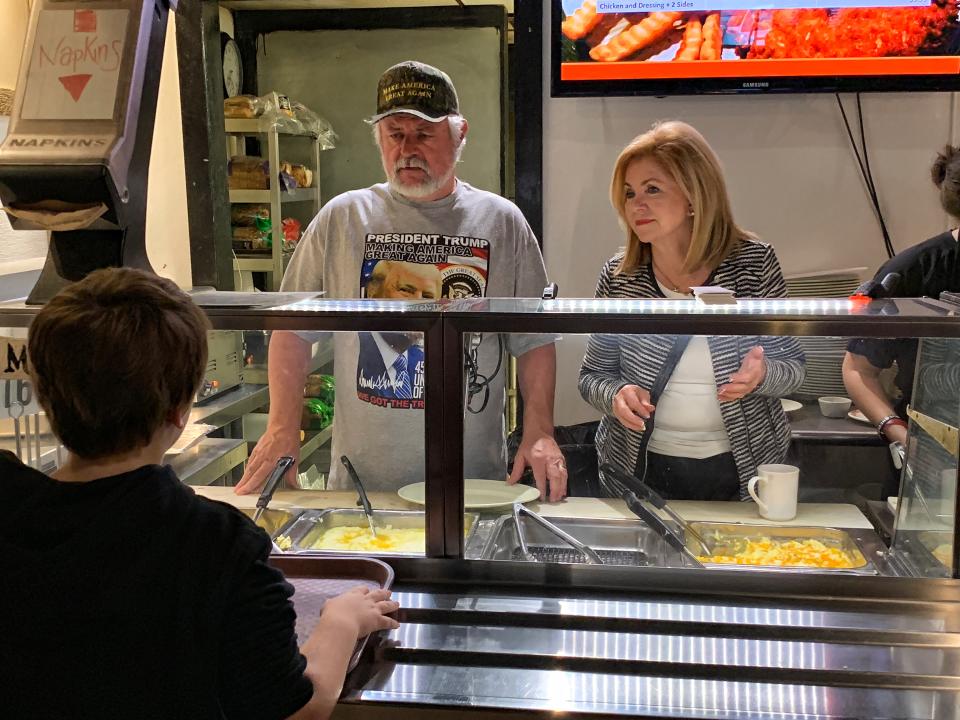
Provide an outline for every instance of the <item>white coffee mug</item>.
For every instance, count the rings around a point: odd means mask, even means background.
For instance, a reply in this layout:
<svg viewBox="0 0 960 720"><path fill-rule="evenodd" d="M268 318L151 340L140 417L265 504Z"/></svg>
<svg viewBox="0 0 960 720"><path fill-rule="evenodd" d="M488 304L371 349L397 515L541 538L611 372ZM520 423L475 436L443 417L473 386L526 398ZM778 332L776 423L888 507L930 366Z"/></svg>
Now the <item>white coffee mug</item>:
<svg viewBox="0 0 960 720"><path fill-rule="evenodd" d="M757 502L761 516L769 520L782 521L791 520L796 516L799 468L783 464L763 464L757 468L758 475L751 478L747 488L751 497Z"/></svg>

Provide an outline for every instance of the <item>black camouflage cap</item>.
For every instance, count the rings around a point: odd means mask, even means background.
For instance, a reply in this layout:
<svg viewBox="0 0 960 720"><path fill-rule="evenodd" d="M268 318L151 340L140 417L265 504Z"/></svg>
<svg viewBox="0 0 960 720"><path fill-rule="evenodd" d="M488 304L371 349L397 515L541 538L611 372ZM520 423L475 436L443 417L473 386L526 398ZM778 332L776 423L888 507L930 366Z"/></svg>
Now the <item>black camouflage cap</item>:
<svg viewBox="0 0 960 720"><path fill-rule="evenodd" d="M390 67L381 76L378 84L377 113L369 121L375 123L387 116L398 113L409 113L435 123L452 114L459 114L459 104L457 94L450 77L442 71L432 66L415 61L406 61Z"/></svg>

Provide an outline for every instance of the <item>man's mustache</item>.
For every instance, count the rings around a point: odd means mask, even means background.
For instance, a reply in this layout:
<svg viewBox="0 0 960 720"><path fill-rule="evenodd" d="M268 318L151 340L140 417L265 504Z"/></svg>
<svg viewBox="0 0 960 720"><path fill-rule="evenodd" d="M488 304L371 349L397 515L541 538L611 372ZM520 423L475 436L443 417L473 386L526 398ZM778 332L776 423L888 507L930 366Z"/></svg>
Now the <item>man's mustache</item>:
<svg viewBox="0 0 960 720"><path fill-rule="evenodd" d="M397 172L403 169L410 169L414 168L429 171L429 168L426 162L416 157L412 157L403 159L396 161L394 170Z"/></svg>

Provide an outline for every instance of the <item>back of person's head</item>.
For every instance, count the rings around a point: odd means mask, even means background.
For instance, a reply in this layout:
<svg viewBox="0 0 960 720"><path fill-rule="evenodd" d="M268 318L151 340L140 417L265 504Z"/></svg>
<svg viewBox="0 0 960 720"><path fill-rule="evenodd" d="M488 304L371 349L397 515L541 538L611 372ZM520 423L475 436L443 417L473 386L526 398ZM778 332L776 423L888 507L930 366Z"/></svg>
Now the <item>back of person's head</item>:
<svg viewBox="0 0 960 720"><path fill-rule="evenodd" d="M690 204L693 214L693 227L690 247L685 262L687 270L716 266L735 249L740 241L754 236L735 224L719 158L702 135L689 124L679 121L663 121L657 123L648 131L634 138L621 152L615 164L610 190L611 201L627 233L626 257L618 271L630 271L649 260L649 247L639 241L626 216L625 174L630 163L636 159L649 158L658 163L680 187Z"/></svg>
<svg viewBox="0 0 960 720"><path fill-rule="evenodd" d="M931 168L931 173L934 184L939 188L941 204L943 208L951 217L960 219L960 148L947 145L943 152L939 153Z"/></svg>
<svg viewBox="0 0 960 720"><path fill-rule="evenodd" d="M173 282L143 271L126 268L100 269L61 291L42 308L29 328L28 349L32 377L40 404L46 412L52 429L68 450L84 459L99 459L145 447L173 413L185 409L193 399L206 368L208 322L203 312Z"/></svg>

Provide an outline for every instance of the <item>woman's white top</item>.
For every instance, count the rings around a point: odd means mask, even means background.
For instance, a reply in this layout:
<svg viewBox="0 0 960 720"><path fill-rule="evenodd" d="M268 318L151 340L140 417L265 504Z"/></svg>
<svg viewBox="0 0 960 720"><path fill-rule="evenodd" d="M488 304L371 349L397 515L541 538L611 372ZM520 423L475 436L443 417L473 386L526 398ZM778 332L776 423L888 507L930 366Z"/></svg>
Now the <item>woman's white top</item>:
<svg viewBox="0 0 960 720"><path fill-rule="evenodd" d="M718 390L708 343L706 336L693 336L686 347L656 405L654 429L648 444L648 450L662 455L700 459L728 452L731 448L723 420L717 395ZM684 299L692 296L670 290L658 282L664 295L672 299Z"/></svg>

